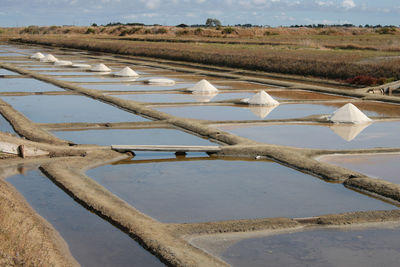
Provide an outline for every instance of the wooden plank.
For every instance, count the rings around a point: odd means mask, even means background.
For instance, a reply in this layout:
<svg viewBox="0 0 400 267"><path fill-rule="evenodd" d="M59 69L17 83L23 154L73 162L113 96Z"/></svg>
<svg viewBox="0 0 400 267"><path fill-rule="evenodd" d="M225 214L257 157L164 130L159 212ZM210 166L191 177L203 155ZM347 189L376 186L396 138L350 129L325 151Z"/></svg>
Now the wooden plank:
<svg viewBox="0 0 400 267"><path fill-rule="evenodd" d="M172 152L218 152L222 149L218 146L183 146L161 145L113 145L110 147L114 150L121 151L151 151Z"/></svg>
<svg viewBox="0 0 400 267"><path fill-rule="evenodd" d="M22 157L40 156L49 155L49 152L32 147L5 142L0 142L0 152L11 154L19 155Z"/></svg>

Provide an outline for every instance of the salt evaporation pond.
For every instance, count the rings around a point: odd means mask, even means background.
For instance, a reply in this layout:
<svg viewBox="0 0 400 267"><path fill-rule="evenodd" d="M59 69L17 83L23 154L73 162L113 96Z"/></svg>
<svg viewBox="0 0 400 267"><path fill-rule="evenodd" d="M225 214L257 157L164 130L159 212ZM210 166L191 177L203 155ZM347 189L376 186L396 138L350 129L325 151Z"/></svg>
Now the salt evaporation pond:
<svg viewBox="0 0 400 267"><path fill-rule="evenodd" d="M220 220L249 219L269 217L305 217L331 213L370 210L382 210L393 209L394 206L347 189L342 184L331 184L305 174L269 161L255 161L206 158L181 160L156 159L140 160L136 157L129 163L109 165L90 170L86 173L109 190L141 211L163 222L200 222Z"/></svg>
<svg viewBox="0 0 400 267"><path fill-rule="evenodd" d="M85 84L79 85L85 88L100 90L105 91L152 91L173 90L178 90L188 88L192 86L192 84L186 84L188 83L170 85L150 84L144 84L140 82L133 82L131 83L96 84Z"/></svg>
<svg viewBox="0 0 400 267"><path fill-rule="evenodd" d="M233 241L219 242L217 246L226 248L220 254L221 258L233 266L250 266L254 267L261 266L280 266L358 266L373 267L377 266L396 267L400 261L400 241L397 239L400 234L400 229L398 225L394 227L361 229L347 228L316 229L302 232L295 232L270 236L246 239L241 241ZM212 240L208 242L212 245Z"/></svg>
<svg viewBox="0 0 400 267"><path fill-rule="evenodd" d="M251 97L254 93L240 92L235 93L222 93L215 95L202 95L187 93L183 93L177 94L173 93L163 94L162 93L158 94L126 94L112 95L122 99L142 102L165 103L193 102L198 102L219 101L233 99L239 99Z"/></svg>
<svg viewBox="0 0 400 267"><path fill-rule="evenodd" d="M0 116L0 131L3 132L11 133L15 134L15 132L10 123L1 115Z"/></svg>
<svg viewBox="0 0 400 267"><path fill-rule="evenodd" d="M365 154L351 155L340 155L324 156L318 160L333 164L363 173L371 177L383 179L396 184L400 184L400 154ZM397 144L400 144L398 141Z"/></svg>
<svg viewBox="0 0 400 267"><path fill-rule="evenodd" d="M14 72L1 68L0 69L0 75L19 75L19 73Z"/></svg>
<svg viewBox="0 0 400 267"><path fill-rule="evenodd" d="M331 114L345 103L336 104L283 104L276 106L269 107L267 106L225 106L200 105L196 106L182 106L154 107L158 110L175 116L196 119L220 121L248 120L267 119L279 119L300 118L313 115ZM368 116L380 116L383 115L375 110L368 111L366 106L362 111ZM358 107L358 102L354 104Z"/></svg>
<svg viewBox="0 0 400 267"><path fill-rule="evenodd" d="M108 129L106 130L95 130L73 131L52 131L53 134L62 139L71 141L78 144L95 144L104 146L117 145L213 145L209 140L189 134L185 132L173 129Z"/></svg>
<svg viewBox="0 0 400 267"><path fill-rule="evenodd" d="M70 95L53 96L45 95L30 95L32 96L3 97L3 100L7 102L34 122L41 123L83 122L88 122L92 123L97 122L120 122L147 121L144 118L104 103L84 96Z"/></svg>
<svg viewBox="0 0 400 267"><path fill-rule="evenodd" d="M271 144L300 147L305 148L332 149L356 149L380 147L393 147L394 144L400 144L400 137L398 133L400 128L400 122L376 122L371 124L351 125L337 125L333 124L329 127L320 125L227 125L221 125L217 126L220 130L227 131L234 134L260 142Z"/></svg>
<svg viewBox="0 0 400 267"><path fill-rule="evenodd" d="M74 258L83 266L149 266L164 266L159 260L144 249L131 238L108 222L82 207L71 198L64 192L38 171L31 171L24 175L17 175L7 179L24 197L31 206L58 231L67 243Z"/></svg>
<svg viewBox="0 0 400 267"><path fill-rule="evenodd" d="M0 91L3 92L38 92L59 91L65 91L62 89L54 85L34 79L30 78L1 78L0 81Z"/></svg>

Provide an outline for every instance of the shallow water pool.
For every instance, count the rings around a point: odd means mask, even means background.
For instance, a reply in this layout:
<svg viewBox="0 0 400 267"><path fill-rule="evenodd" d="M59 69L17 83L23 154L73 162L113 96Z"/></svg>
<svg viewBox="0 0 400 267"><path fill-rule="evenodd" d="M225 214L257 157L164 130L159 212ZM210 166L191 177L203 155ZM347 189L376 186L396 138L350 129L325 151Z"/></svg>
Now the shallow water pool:
<svg viewBox="0 0 400 267"><path fill-rule="evenodd" d="M164 266L158 259L144 249L126 234L116 228L111 224L81 206L77 203L64 192L38 171L31 171L23 175L17 175L7 179L24 197L30 205L58 231L67 243L72 254L77 261L83 266Z"/></svg>
<svg viewBox="0 0 400 267"><path fill-rule="evenodd" d="M53 96L45 95L30 95L32 96L1 97L7 102L34 122L43 123L81 122L120 122L143 121L148 120L134 114L84 96L70 95Z"/></svg>
<svg viewBox="0 0 400 267"><path fill-rule="evenodd" d="M400 129L400 121L398 122L378 122L370 124L352 125L347 125L341 124L337 125L333 124L331 126L313 125L221 125L216 127L220 129L247 138L264 143L300 147L307 148L330 149L355 149L381 147L392 147L396 144L400 144L400 137L398 133Z"/></svg>
<svg viewBox="0 0 400 267"><path fill-rule="evenodd" d="M270 217L305 217L331 213L367 210L393 209L394 206L347 189L342 184L330 184L316 178L269 161L248 161L244 159L209 158L205 157L184 159L148 157L141 157L139 153L130 163L126 161L89 170L87 174L115 194L146 214L164 222L200 222L220 220L247 219Z"/></svg>
<svg viewBox="0 0 400 267"><path fill-rule="evenodd" d="M380 178L393 183L400 184L400 154L370 154L366 155L361 154L357 155L339 155L325 156L319 159L321 161L337 165L363 173L371 177Z"/></svg>

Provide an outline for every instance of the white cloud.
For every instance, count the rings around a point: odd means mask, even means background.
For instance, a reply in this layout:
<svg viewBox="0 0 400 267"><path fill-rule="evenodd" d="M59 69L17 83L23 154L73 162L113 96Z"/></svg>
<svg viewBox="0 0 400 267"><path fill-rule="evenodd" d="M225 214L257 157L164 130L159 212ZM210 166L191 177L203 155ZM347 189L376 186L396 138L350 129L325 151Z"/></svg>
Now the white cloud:
<svg viewBox="0 0 400 267"><path fill-rule="evenodd" d="M346 9L351 9L355 7L356 5L354 1L352 0L343 0L342 5L341 3L342 7L344 7Z"/></svg>
<svg viewBox="0 0 400 267"><path fill-rule="evenodd" d="M161 4L161 0L141 0L142 3L145 3L145 6L149 9L157 9L159 8Z"/></svg>

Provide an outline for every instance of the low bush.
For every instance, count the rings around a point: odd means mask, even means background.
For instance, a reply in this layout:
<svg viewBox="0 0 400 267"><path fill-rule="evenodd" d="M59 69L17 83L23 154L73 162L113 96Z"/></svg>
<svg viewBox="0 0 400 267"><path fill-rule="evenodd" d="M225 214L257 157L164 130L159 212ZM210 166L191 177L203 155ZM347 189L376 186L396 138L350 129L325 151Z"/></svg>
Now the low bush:
<svg viewBox="0 0 400 267"><path fill-rule="evenodd" d="M237 33L235 29L231 27L227 27L223 29L221 33L224 34L228 34Z"/></svg>

